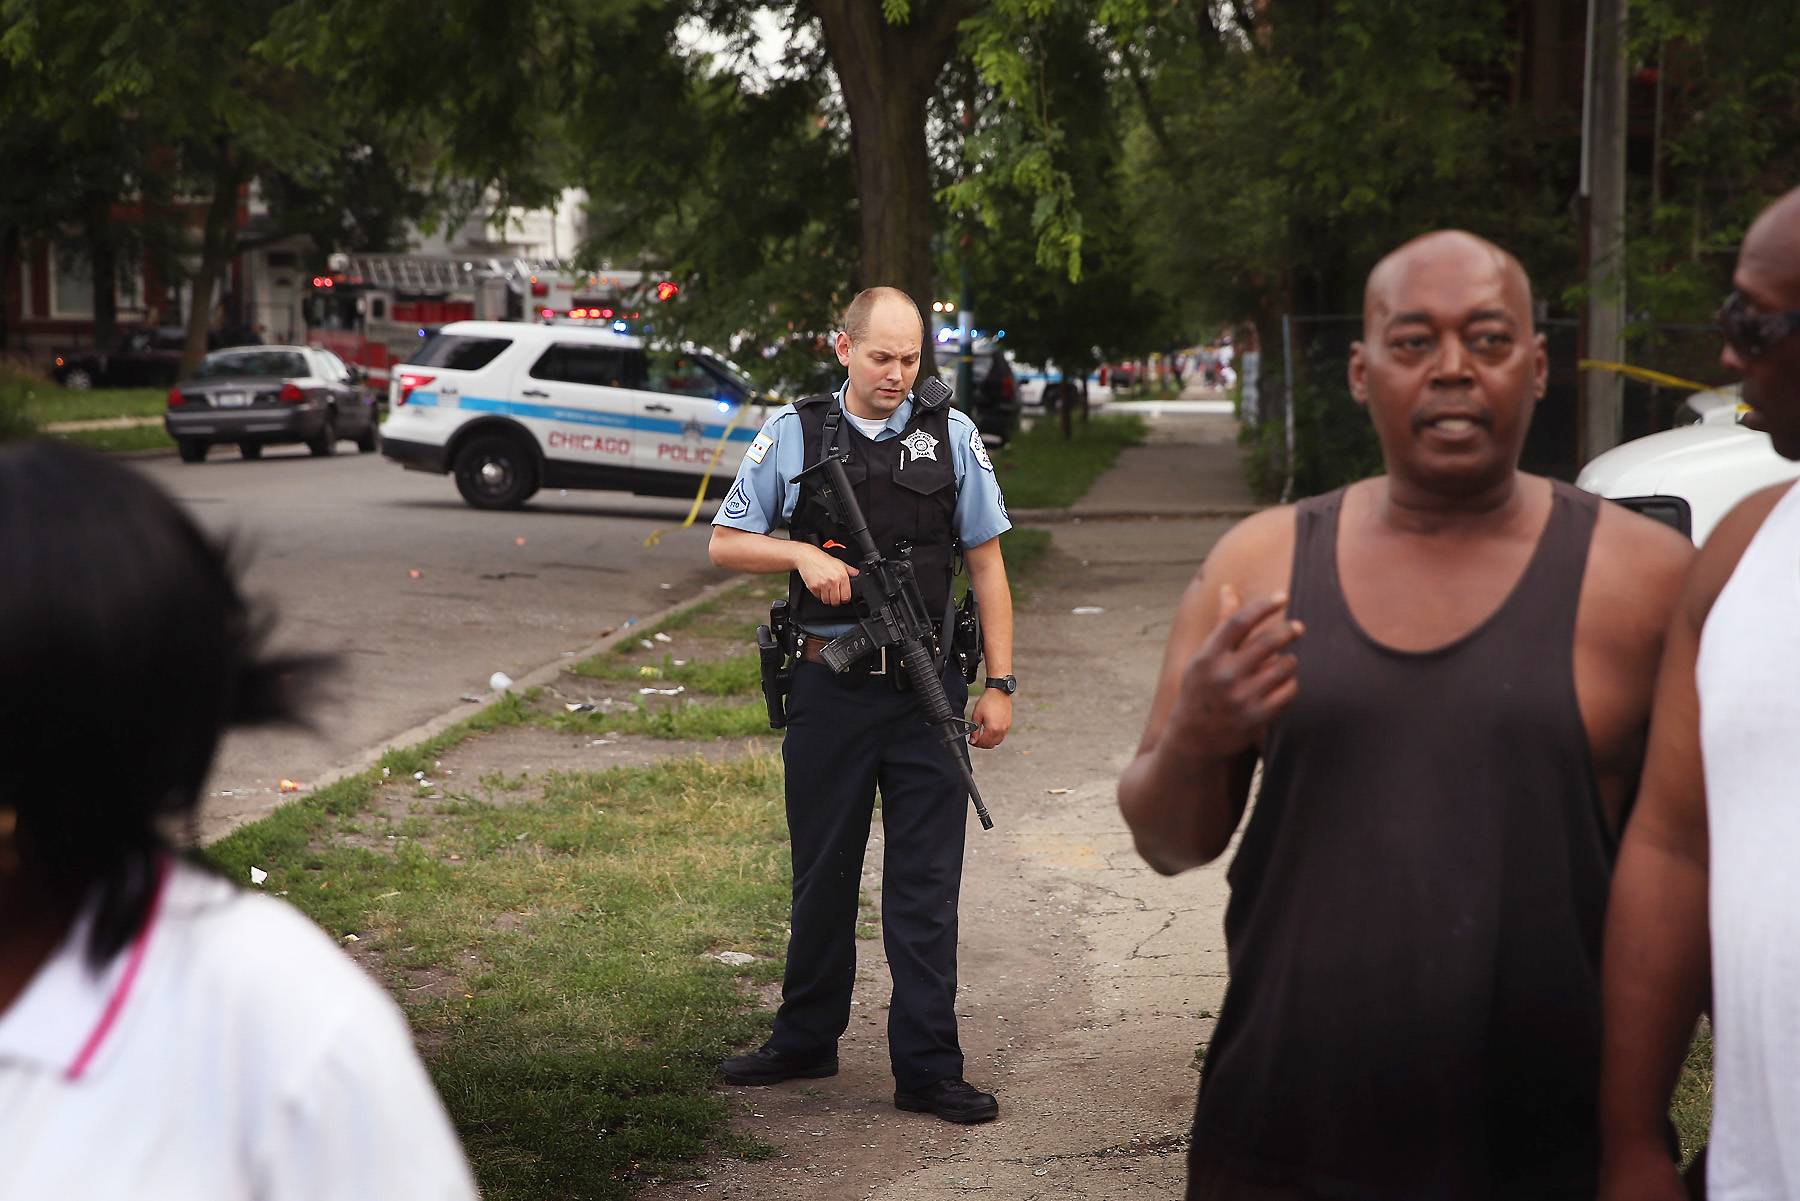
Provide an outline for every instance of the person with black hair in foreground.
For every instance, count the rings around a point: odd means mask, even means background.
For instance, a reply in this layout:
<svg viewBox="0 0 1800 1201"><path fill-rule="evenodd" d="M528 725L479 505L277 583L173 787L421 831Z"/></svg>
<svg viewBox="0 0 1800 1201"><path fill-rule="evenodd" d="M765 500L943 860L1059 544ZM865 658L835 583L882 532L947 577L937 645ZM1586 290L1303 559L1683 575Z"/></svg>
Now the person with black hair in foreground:
<svg viewBox="0 0 1800 1201"><path fill-rule="evenodd" d="M8 744L0 760L0 1198L257 1198L472 1198L477 1192L458 1142L395 1004L314 925L282 901L243 892L179 855L170 831L189 830L221 731L229 725L297 720L297 684L319 672L321 660L264 658L260 624L241 596L224 554L155 486L131 470L57 444L0 446L0 725ZM96 706L96 694L125 699L123 705Z"/></svg>

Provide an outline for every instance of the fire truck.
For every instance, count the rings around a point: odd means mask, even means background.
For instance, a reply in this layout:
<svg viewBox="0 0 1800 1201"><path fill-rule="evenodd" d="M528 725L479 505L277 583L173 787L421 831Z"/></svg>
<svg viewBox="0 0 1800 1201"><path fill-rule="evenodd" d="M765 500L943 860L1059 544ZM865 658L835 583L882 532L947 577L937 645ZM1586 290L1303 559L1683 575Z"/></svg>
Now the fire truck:
<svg viewBox="0 0 1800 1201"><path fill-rule="evenodd" d="M405 361L438 326L458 320L563 320L620 323L636 320L647 297L645 276L639 271L581 270L556 260L462 258L409 254L338 254L330 257L328 274L312 277L303 308L307 344L325 348L364 370L371 384L385 392L392 365ZM667 280L649 284L654 299L669 300L678 288Z"/></svg>

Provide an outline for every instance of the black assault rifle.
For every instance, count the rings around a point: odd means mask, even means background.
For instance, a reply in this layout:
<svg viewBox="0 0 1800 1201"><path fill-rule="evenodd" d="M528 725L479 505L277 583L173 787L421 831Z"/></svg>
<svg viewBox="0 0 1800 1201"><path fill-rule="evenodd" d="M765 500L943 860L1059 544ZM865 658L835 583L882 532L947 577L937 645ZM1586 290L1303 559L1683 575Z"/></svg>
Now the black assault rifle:
<svg viewBox="0 0 1800 1201"><path fill-rule="evenodd" d="M982 827L990 830L994 824L983 802L966 756L966 736L976 728L953 710L946 695L932 644L934 626L909 560L885 558L876 546L844 469L846 453L827 446L818 463L795 478L797 482L818 473L813 485L837 526L846 531L853 548L861 555L860 576L871 616L824 647L820 657L834 672L844 672L866 655L882 648L896 648L912 689L919 699L927 722L936 727L964 783ZM940 381L928 380L924 389Z"/></svg>

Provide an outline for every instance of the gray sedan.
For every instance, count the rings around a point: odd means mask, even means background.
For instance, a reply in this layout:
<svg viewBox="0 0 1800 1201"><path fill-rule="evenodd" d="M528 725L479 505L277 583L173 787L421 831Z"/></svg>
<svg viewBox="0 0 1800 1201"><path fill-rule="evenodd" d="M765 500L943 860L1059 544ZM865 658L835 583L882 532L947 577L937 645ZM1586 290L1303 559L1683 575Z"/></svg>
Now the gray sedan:
<svg viewBox="0 0 1800 1201"><path fill-rule="evenodd" d="M245 459L259 458L264 444L304 443L314 455L332 455L340 438L352 438L361 452L373 452L379 444L379 414L375 398L362 388L362 375L327 350L297 346L258 346L222 350L206 355L191 377L178 383L169 391L165 425L184 462L201 463L214 443L234 442Z"/></svg>

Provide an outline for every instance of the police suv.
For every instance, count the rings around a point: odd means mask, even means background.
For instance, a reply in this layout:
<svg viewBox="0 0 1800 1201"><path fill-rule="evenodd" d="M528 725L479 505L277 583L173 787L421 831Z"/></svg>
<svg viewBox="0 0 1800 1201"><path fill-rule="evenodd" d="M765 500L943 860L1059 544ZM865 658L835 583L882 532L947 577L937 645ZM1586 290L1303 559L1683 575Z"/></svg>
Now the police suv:
<svg viewBox="0 0 1800 1201"><path fill-rule="evenodd" d="M653 496L692 495L717 454L718 466L707 485L707 496L720 497L730 488L742 448L756 438L765 414L740 412L743 405L760 403L749 380L725 358L695 347L658 347L610 328L494 321L460 321L441 326L409 361L393 369L382 452L408 469L453 475L467 503L483 509L518 508L542 486L628 491Z"/></svg>

